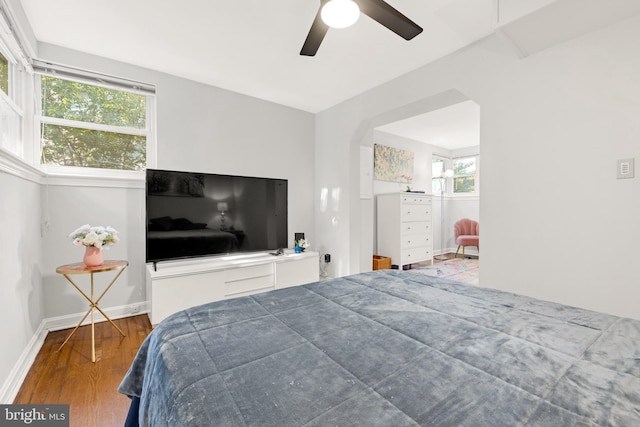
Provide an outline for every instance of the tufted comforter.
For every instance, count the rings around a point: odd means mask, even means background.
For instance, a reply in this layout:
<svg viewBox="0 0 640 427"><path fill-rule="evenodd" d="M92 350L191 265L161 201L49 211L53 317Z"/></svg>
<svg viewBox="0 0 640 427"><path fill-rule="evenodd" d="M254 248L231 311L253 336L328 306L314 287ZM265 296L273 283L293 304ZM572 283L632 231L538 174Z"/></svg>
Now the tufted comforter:
<svg viewBox="0 0 640 427"><path fill-rule="evenodd" d="M605 426L640 426L640 322L489 289L470 286L406 271L381 270L193 307L167 318L147 337L118 391L135 398L132 415L143 426Z"/></svg>

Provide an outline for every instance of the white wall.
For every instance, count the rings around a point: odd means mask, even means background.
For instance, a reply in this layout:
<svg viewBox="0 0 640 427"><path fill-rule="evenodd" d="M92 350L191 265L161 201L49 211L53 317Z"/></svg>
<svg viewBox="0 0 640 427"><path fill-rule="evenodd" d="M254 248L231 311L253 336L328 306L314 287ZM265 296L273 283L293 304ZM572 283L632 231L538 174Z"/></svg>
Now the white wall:
<svg viewBox="0 0 640 427"><path fill-rule="evenodd" d="M0 290L0 320L13 326L8 330L7 343L0 352L0 401L10 398L25 367L23 356L39 337L36 331L45 319L58 318L54 321L61 325L77 321L87 308L87 302L54 270L59 265L81 261L83 250L70 244L68 234L83 223L112 226L120 231L122 240L107 252L107 258L129 260L130 266L101 302L101 306L108 310L146 301L144 285L144 189L143 173L136 179L113 180L58 177L45 177L8 156L7 161L0 155L0 185L3 197L0 210L5 255L0 262L5 279ZM292 246L294 232L305 232L314 247L314 116L309 113L168 75L46 44L31 47L40 59L155 84L157 88L157 167L161 168L288 179L288 219L289 239ZM108 283L111 277L96 275L97 284ZM21 178L23 168L32 179Z"/></svg>
<svg viewBox="0 0 640 427"><path fill-rule="evenodd" d="M366 241L360 233L374 233L358 226L365 213L359 211L373 208L358 200L359 184L348 171L358 170L357 150L353 149L380 117L440 97L454 89L481 106L481 141L482 153L480 214L482 221L482 285L619 315L640 318L640 246L632 244L640 239L640 179L615 180L616 158L640 157L640 54L635 43L640 37L640 16L569 41L522 59L499 37L491 36L447 57L318 114L316 122L316 143L327 155L317 157L317 190L328 185L342 187L344 203L340 212L329 213L318 208L317 233L322 243L346 258L339 274L354 273L368 266L358 264L361 258L354 249ZM353 219L352 226L344 225L332 232L330 217L343 215ZM334 159L340 159L340 174L329 175Z"/></svg>
<svg viewBox="0 0 640 427"><path fill-rule="evenodd" d="M2 277L0 284L0 324L4 325L3 338L0 354L0 402L7 403L2 401L8 392L8 384L2 385L8 377L18 375L14 369L43 319L43 304L40 266L42 253L40 227L41 205L41 190L39 184L6 172L4 166L0 170L0 184L2 199L0 206L0 227L2 254L0 258L0 270Z"/></svg>
<svg viewBox="0 0 640 427"><path fill-rule="evenodd" d="M46 44L39 44L39 53L41 59L155 84L157 97L157 168L288 179L288 229L292 246L294 232L305 232L313 244L315 240L313 200L314 176L314 120L312 114L191 81ZM82 249L71 245L67 235L81 224L110 225L119 230L122 241L105 252L109 259L127 259L131 265L102 301L103 307L116 307L145 301L144 278L144 184L142 178L118 185L103 181L85 180L50 179L45 191L48 202L46 213L49 229L44 238L43 284L45 293L44 309L46 318L80 313L86 309L86 301L54 270L58 265L81 261Z"/></svg>

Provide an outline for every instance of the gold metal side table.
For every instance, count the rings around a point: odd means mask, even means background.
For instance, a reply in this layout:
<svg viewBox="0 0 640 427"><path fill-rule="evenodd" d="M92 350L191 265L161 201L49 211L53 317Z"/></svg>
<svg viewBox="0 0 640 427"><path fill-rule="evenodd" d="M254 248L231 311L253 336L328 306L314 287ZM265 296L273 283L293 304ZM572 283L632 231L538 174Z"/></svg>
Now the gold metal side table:
<svg viewBox="0 0 640 427"><path fill-rule="evenodd" d="M63 347L75 333L90 313L91 315L92 351L92 362L96 362L95 351L95 310L97 309L104 317L123 337L126 336L122 331L103 311L98 305L100 301L124 271L128 265L128 261L118 260L105 260L102 266L87 267L84 263L79 263L64 265L56 268L56 273L62 274L82 295L88 301L90 305L89 309L58 350L59 352ZM119 271L113 279L96 300L94 297L94 274L109 271ZM83 292L78 285L71 280L70 275L83 275L90 274L90 296Z"/></svg>

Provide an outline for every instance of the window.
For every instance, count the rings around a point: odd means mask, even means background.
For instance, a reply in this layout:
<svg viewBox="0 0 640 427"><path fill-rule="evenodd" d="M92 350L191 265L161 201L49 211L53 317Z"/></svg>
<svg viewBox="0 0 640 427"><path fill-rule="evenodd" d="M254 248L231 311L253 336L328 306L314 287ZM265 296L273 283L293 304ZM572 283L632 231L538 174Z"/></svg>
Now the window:
<svg viewBox="0 0 640 427"><path fill-rule="evenodd" d="M7 96L9 93L9 61L5 56L0 53L0 88Z"/></svg>
<svg viewBox="0 0 640 427"><path fill-rule="evenodd" d="M432 194L440 194L442 190L441 186L442 187L444 183L441 178L436 177L441 176L445 169L445 159L434 156L432 158Z"/></svg>
<svg viewBox="0 0 640 427"><path fill-rule="evenodd" d="M18 66L9 52L0 39L0 147L1 147L20 157L24 155L22 136L23 116L23 110L19 103L21 99L21 94L14 90L20 86L16 80L20 75L15 72Z"/></svg>
<svg viewBox="0 0 640 427"><path fill-rule="evenodd" d="M477 176L476 178L477 164L477 156L470 157L458 158L453 160L453 169L454 173L453 180L453 194L472 193L476 192Z"/></svg>
<svg viewBox="0 0 640 427"><path fill-rule="evenodd" d="M36 68L38 72L36 83L39 83L40 103L40 113L38 117L40 130L40 163L44 165L135 171L143 170L147 167L149 147L153 144L152 120L155 98L152 94L133 87L131 89L111 84L103 84L100 78L75 78L64 73L51 72L47 69Z"/></svg>

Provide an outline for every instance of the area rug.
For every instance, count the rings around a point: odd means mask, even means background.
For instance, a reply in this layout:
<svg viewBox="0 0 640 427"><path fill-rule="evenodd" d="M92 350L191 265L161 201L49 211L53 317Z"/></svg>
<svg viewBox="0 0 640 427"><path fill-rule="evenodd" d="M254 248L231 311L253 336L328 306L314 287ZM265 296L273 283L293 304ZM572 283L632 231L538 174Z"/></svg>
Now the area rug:
<svg viewBox="0 0 640 427"><path fill-rule="evenodd" d="M479 285L479 259L466 259L456 258L427 266L409 270L411 272L450 279L468 284Z"/></svg>

